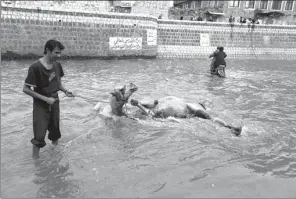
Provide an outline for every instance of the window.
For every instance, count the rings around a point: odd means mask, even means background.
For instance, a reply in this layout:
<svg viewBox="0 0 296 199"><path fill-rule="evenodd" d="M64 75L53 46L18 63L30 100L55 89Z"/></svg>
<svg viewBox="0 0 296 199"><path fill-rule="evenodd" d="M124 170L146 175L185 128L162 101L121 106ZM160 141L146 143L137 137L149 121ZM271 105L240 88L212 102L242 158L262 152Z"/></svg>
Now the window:
<svg viewBox="0 0 296 199"><path fill-rule="evenodd" d="M114 6L114 1L113 0L109 0L109 2L110 6Z"/></svg>
<svg viewBox="0 0 296 199"><path fill-rule="evenodd" d="M267 9L268 4L268 0L261 0L260 3L259 8L262 9Z"/></svg>
<svg viewBox="0 0 296 199"><path fill-rule="evenodd" d="M187 4L186 2L186 8L190 8L191 3L190 5L189 1Z"/></svg>
<svg viewBox="0 0 296 199"><path fill-rule="evenodd" d="M200 0L196 0L198 1L192 1L195 2L195 8L201 8L202 1Z"/></svg>
<svg viewBox="0 0 296 199"><path fill-rule="evenodd" d="M244 3L246 3L245 8L254 8L255 6L255 0L249 0Z"/></svg>
<svg viewBox="0 0 296 199"><path fill-rule="evenodd" d="M188 3L183 3L183 9L187 9L188 7Z"/></svg>
<svg viewBox="0 0 296 199"><path fill-rule="evenodd" d="M281 10L282 0L273 0L272 7L273 10Z"/></svg>
<svg viewBox="0 0 296 199"><path fill-rule="evenodd" d="M229 7L239 7L240 1L238 0L231 0L233 1L229 1Z"/></svg>
<svg viewBox="0 0 296 199"><path fill-rule="evenodd" d="M287 0L285 8L285 10L293 10L293 0Z"/></svg>
<svg viewBox="0 0 296 199"><path fill-rule="evenodd" d="M209 2L209 6L212 7L217 7L218 3L218 0L212 0L210 1Z"/></svg>

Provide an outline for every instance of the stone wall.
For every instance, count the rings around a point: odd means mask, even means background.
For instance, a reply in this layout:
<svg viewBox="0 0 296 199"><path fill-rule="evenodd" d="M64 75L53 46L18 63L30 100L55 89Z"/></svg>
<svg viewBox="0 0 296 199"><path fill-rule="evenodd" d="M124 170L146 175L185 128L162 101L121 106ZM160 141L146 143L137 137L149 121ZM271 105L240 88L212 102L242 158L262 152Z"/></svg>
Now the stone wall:
<svg viewBox="0 0 296 199"><path fill-rule="evenodd" d="M42 10L6 7L2 7L1 20L1 46L2 50L1 54L3 58L11 58L26 57L35 55L42 56L45 41L49 39L56 39L61 41L66 47L64 54L69 57L94 57L101 58L124 57L188 57L196 58L199 57L206 58L219 44L224 46L229 58L238 58L295 59L296 51L296 26L290 26L262 25L257 25L253 28L249 28L245 25L235 24L233 28L227 23L202 22L188 21L164 20L158 20L154 17L141 15L116 13L112 14L103 14L93 13L89 11L85 12L73 12Z"/></svg>
<svg viewBox="0 0 296 199"><path fill-rule="evenodd" d="M158 20L158 57L207 57L219 45L224 46L229 58L252 58L295 59L296 55L296 26L257 25L253 27L249 27L245 24L241 26L241 24L235 24L231 27L229 23L200 22L190 21L162 20Z"/></svg>
<svg viewBox="0 0 296 199"><path fill-rule="evenodd" d="M2 7L1 20L1 34L2 54L4 57L10 54L29 55L42 55L45 41L49 39L56 39L61 41L66 47L64 54L71 57L83 56L86 57L120 57L125 56L132 57L136 56L145 57L155 57L157 53L157 19L153 17L140 16L125 14L102 14L92 13L51 11L41 10L38 12L34 9L14 8Z"/></svg>

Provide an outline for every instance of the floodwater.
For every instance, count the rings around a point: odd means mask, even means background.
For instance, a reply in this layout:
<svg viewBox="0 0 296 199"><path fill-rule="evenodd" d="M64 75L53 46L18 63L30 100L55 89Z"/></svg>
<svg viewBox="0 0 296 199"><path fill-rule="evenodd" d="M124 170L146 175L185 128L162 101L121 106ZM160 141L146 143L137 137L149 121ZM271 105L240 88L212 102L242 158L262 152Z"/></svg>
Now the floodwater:
<svg viewBox="0 0 296 199"><path fill-rule="evenodd" d="M172 197L176 198L191 197L296 197L296 80L296 61L228 60L225 80L209 76L209 60L191 59L164 59L140 60L115 60L61 61L65 74L63 81L66 87L76 93L85 97L70 99L60 92L61 120L62 137L58 146L54 148L46 138L47 145L41 151L39 160L32 161L32 146L30 142L32 135L32 98L22 92L23 83L29 66L33 61L2 61L1 88L1 197L53 198L80 197L88 198L109 197ZM131 82L138 84L139 90L131 97L135 99L156 99L169 95L178 96L192 102L206 100L210 113L232 124L244 126L242 136L236 137L227 129L207 120L195 118L167 122L144 120L139 122L125 118L115 121L101 117L92 107L100 100L109 100L110 92L115 86Z"/></svg>

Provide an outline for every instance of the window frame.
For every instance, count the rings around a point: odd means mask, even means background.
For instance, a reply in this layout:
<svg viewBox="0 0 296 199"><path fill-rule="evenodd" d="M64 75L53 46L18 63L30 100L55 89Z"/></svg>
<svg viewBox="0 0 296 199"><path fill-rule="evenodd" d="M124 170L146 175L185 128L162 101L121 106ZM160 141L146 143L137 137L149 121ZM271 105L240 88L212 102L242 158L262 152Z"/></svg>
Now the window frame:
<svg viewBox="0 0 296 199"><path fill-rule="evenodd" d="M189 3L187 1L185 4L184 2L185 8L186 9L190 8L189 7Z"/></svg>
<svg viewBox="0 0 296 199"><path fill-rule="evenodd" d="M183 7L182 5L183 9L188 9L188 4L187 3L183 3Z"/></svg>
<svg viewBox="0 0 296 199"><path fill-rule="evenodd" d="M283 0L274 0L272 1L271 10L274 10L279 11L283 9ZM281 2L280 7L281 5L280 9L274 9L273 6L275 2L279 2L280 1Z"/></svg>
<svg viewBox="0 0 296 199"><path fill-rule="evenodd" d="M270 0L261 0L259 4L259 9L262 10L267 10L268 9L269 1ZM261 7L262 3L266 3L266 8L263 8Z"/></svg>
<svg viewBox="0 0 296 199"><path fill-rule="evenodd" d="M218 5L219 0L209 0L209 6L212 7L217 7ZM211 5L214 4L213 6Z"/></svg>
<svg viewBox="0 0 296 199"><path fill-rule="evenodd" d="M245 5L244 9L255 9L255 7L256 1L254 0L247 0L245 1ZM253 7L249 7L249 3L252 2L253 2ZM247 4L248 2L248 6L247 8Z"/></svg>
<svg viewBox="0 0 296 199"><path fill-rule="evenodd" d="M284 5L285 9L284 10L286 11L293 11L294 5L294 0L286 0L285 7ZM292 9L288 10L287 7L288 2L292 2L291 8Z"/></svg>
<svg viewBox="0 0 296 199"><path fill-rule="evenodd" d="M240 6L240 0L230 0L232 1L228 1L228 7L233 8L239 8ZM237 3L237 6L235 6L235 3Z"/></svg>
<svg viewBox="0 0 296 199"><path fill-rule="evenodd" d="M191 8L195 9L195 2L193 0L190 5L190 9Z"/></svg>

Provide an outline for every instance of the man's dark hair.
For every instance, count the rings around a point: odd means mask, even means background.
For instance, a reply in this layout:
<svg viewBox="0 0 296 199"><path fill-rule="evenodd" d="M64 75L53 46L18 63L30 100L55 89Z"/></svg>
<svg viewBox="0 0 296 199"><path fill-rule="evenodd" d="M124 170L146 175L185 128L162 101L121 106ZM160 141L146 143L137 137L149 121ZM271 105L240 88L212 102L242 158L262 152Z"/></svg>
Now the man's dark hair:
<svg viewBox="0 0 296 199"><path fill-rule="evenodd" d="M44 50L44 54L48 53L46 51L47 48L52 52L56 47L60 49L60 50L64 50L65 49L64 45L60 42L56 40L48 40L45 45Z"/></svg>
<svg viewBox="0 0 296 199"><path fill-rule="evenodd" d="M223 49L225 48L221 45L219 46L217 46L217 48L218 50Z"/></svg>
<svg viewBox="0 0 296 199"><path fill-rule="evenodd" d="M223 51L224 49L224 47L223 46L219 46L216 48L220 51Z"/></svg>

